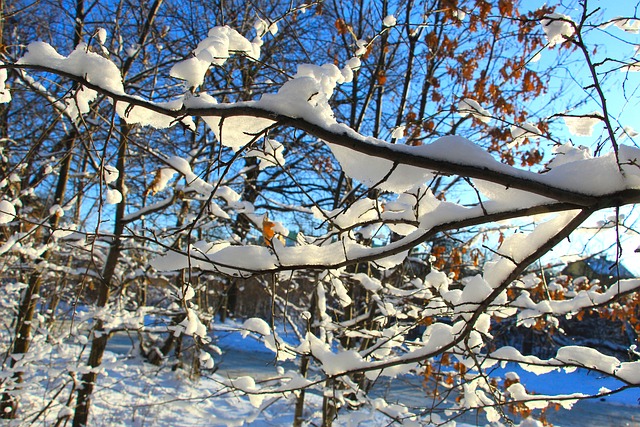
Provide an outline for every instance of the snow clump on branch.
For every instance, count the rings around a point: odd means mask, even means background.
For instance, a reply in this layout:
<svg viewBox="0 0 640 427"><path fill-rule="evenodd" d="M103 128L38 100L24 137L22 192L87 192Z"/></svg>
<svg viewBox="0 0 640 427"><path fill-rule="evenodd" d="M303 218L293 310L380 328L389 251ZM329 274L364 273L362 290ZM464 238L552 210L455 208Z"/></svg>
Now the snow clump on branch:
<svg viewBox="0 0 640 427"><path fill-rule="evenodd" d="M2 68L1 70L0 68L0 103L7 103L11 100L11 96L10 92L6 86L7 73L6 69ZM0 65L1 67L4 63L0 61Z"/></svg>
<svg viewBox="0 0 640 427"><path fill-rule="evenodd" d="M5 199L0 202L0 224L5 224L13 220L16 214L16 210L13 204Z"/></svg>
<svg viewBox="0 0 640 427"><path fill-rule="evenodd" d="M187 59L176 64L170 69L170 75L186 81L189 87L194 88L203 84L205 74L211 65L223 65L229 57L231 52L237 52L246 54L250 59L257 59L260 55L260 50L261 40L258 39L251 42L234 29L227 26L215 27L210 30L207 38L200 42L193 53L194 57Z"/></svg>
<svg viewBox="0 0 640 427"><path fill-rule="evenodd" d="M471 115L475 118L486 124L491 121L491 113L487 110L482 107L477 101L471 99L465 98L460 101L458 105L458 111L462 114L467 116Z"/></svg>
<svg viewBox="0 0 640 427"><path fill-rule="evenodd" d="M397 20L395 16L393 15L387 15L383 20L383 26L386 27L392 27L396 25L397 24Z"/></svg>
<svg viewBox="0 0 640 427"><path fill-rule="evenodd" d="M542 133L538 127L530 123L525 123L520 125L515 125L510 128L510 130L513 140L510 144L508 144L510 148L514 146L518 143L523 141L527 138L531 140L539 139Z"/></svg>
<svg viewBox="0 0 640 427"><path fill-rule="evenodd" d="M543 19L541 21L545 34L547 38L549 47L552 47L563 42L574 34L574 23L569 16L555 12L548 15Z"/></svg>
<svg viewBox="0 0 640 427"><path fill-rule="evenodd" d="M596 112L590 113L592 114L581 116L564 116L563 118L567 127L568 127L570 133L576 136L592 136L595 125L601 122L601 120Z"/></svg>
<svg viewBox="0 0 640 427"><path fill-rule="evenodd" d="M33 42L28 45L25 55L17 61L17 65L26 65L55 70L84 79L87 83L96 86L112 95L126 96L121 73L116 64L104 57L87 49L86 44L80 44L66 57L60 54L50 45L44 42ZM119 101L113 101L117 112L128 124L139 124L156 128L167 128L179 122L171 116L162 114L140 106L132 106L129 102ZM66 107L65 114L75 120L81 115L89 112L89 106L97 97L97 91L81 85L78 89L71 92L65 99ZM163 103L156 103L159 107L169 109L180 109L183 105L183 100L180 98L174 101ZM188 117L181 120L186 125L193 128L193 121Z"/></svg>
<svg viewBox="0 0 640 427"><path fill-rule="evenodd" d="M615 26L624 31L629 33L636 34L640 33L640 20L634 19L630 19L619 17L614 24Z"/></svg>

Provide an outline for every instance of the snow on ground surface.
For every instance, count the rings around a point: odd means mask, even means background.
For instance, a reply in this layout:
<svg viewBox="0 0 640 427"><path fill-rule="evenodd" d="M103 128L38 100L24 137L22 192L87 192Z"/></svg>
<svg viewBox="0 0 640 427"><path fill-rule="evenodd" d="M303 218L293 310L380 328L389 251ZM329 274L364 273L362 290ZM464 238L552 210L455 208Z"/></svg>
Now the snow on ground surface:
<svg viewBox="0 0 640 427"><path fill-rule="evenodd" d="M253 406L247 397L223 387L233 378L243 377L239 384L260 383L297 369L291 360L274 366L274 353L266 349L263 344L250 336L243 339L240 332L234 331L240 324L228 323L224 324L216 323L214 327L214 343L222 349L222 355L215 357L218 369L215 374L201 378L197 383L192 383L184 371L143 364L138 357L126 357L131 348L131 341L124 335L116 336L110 343L105 368L108 374L100 376L91 426L223 426L248 425L260 427L267 426L290 426L293 419L293 395L269 397ZM640 426L640 389L631 389L608 397L603 401L591 400L579 402L572 410L548 411L549 420L556 426L573 427ZM539 376L525 371L514 363L492 371L492 376L505 377L508 372L516 372L529 391L541 394L566 394L578 391L596 393L603 387L615 389L616 382L585 370L579 370L570 374L561 371ZM398 400L411 407L427 406L431 399L425 395L421 376L405 375L393 380L388 379L378 384L372 393L374 397L384 397L391 403ZM352 418L341 418L335 425L383 426L389 423L389 419L377 413L364 412L359 424ZM307 416L318 422L321 399L317 392L307 393ZM457 426L488 425L484 414L474 412L457 419ZM278 327L279 334L286 338L287 332Z"/></svg>
<svg viewBox="0 0 640 427"><path fill-rule="evenodd" d="M235 329L241 324L229 323L214 323L214 342L223 352L214 357L218 369L214 375L206 374L195 383L190 380L187 371L143 363L136 353L137 343L134 335L117 334L110 340L92 407L91 426L185 426L290 426L293 419L294 396L280 394L250 398L226 387L231 382L248 391L256 384L278 383L273 380L298 371L292 361L274 363L274 354L251 336L244 338ZM24 416L8 425L52 425L59 414L71 413L65 405L70 389L61 387L69 379L64 369L73 367L80 347L61 345L51 347L53 351L34 365L22 405ZM605 401L591 400L579 402L572 411L549 411L549 419L556 426L573 427L640 426L640 390L635 388L607 397ZM617 383L586 370L578 370L570 375L561 371L539 376L525 371L513 363L490 372L492 376L505 377L508 372L515 372L527 386L527 391L542 394L565 394L580 391L596 394L602 387L615 390ZM426 396L421 376L404 375L392 380L387 378L376 385L370 396L386 398L389 403L402 402L415 413L419 407L427 407L432 399ZM365 410L351 413L344 411L334 425L375 426L389 425L390 419L379 412ZM306 418L319 426L322 398L317 390L306 395ZM488 425L484 414L473 412L456 419L457 426ZM49 396L62 389L47 415L37 415L46 402L42 398L45 388ZM280 326L276 332L286 340L293 335Z"/></svg>

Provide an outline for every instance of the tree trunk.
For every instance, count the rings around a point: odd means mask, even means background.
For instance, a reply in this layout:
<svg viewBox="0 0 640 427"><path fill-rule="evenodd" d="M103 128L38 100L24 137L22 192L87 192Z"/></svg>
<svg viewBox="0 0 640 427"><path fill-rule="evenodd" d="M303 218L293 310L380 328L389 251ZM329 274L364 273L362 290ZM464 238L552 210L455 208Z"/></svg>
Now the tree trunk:
<svg viewBox="0 0 640 427"><path fill-rule="evenodd" d="M42 282L42 274L37 268L31 275L18 309L15 337L11 351L11 355L24 355L29 349L31 341L32 323ZM54 204L63 204L69 177L69 173L73 156L72 153L78 133L74 126L65 136L64 143L66 155L62 163L54 197ZM17 411L17 402L11 393L5 392L2 396L0 404L0 418L8 419L15 418ZM76 24L74 30L74 47L80 43L83 29L85 12L83 0L76 0ZM4 46L3 32L4 28L4 10L5 2L0 0L0 46ZM53 215L50 220L51 230L56 229L59 221L58 215ZM22 371L13 373L13 381L16 385L22 382ZM40 262L46 261L52 254L48 251L42 254ZM17 361L17 357L11 357L10 367L14 367ZM2 114L6 114L9 106L2 105ZM6 138L7 128L3 125L2 136Z"/></svg>
<svg viewBox="0 0 640 427"><path fill-rule="evenodd" d="M305 390L304 388L300 390L296 399L296 403L294 413L294 418L293 427L301 427L304 420L303 416L305 401ZM309 327L314 324L316 316L317 306L317 293L313 291L310 303L310 311L311 317L307 320ZM302 377L306 378L311 358L312 357L306 354L301 358L300 373Z"/></svg>
<svg viewBox="0 0 640 427"><path fill-rule="evenodd" d="M335 380L331 379L327 379L325 382L325 388L323 397L322 416L322 427L331 427L334 420L337 414L337 410L336 405L335 398L328 394L333 390L335 386Z"/></svg>
<svg viewBox="0 0 640 427"><path fill-rule="evenodd" d="M305 390L304 388L300 390L296 399L296 403L295 407L293 427L301 427L304 420L303 416L305 397ZM310 355L304 355L301 360L300 372L303 377L306 377L308 370L310 359Z"/></svg>
<svg viewBox="0 0 640 427"><path fill-rule="evenodd" d="M117 167L119 174L116 184L116 188L122 195L122 201L116 206L113 242L109 251L102 278L99 282L97 307L103 308L108 304L112 288L112 283L122 248L122 236L125 224L123 219L125 214L126 201L125 182L125 171L128 136L132 128L127 125L121 125L121 137L117 160ZM83 427L87 425L91 403L91 399L97 377L97 369L101 364L105 349L110 335L104 329L104 322L100 319L96 319L91 349L88 361L88 366L93 369L81 376L81 385L78 389L76 408L73 421L73 427Z"/></svg>
<svg viewBox="0 0 640 427"><path fill-rule="evenodd" d="M18 309L15 333L11 354L15 356L10 358L10 365L12 369L21 357L17 355L23 355L28 352L31 343L32 325L35 312L39 299L39 295L42 284L42 272L38 269L37 264L35 270L29 278L28 284L23 294ZM54 197L54 204L63 204L68 181L72 158L72 151L75 144L77 133L74 128L65 138L65 144L66 156L62 164ZM8 391L2 395L0 406L0 417L6 419L15 418L17 411L17 402L12 394ZM13 374L12 381L16 384L22 383L23 371L18 371ZM50 220L51 229L55 231L59 222L59 216L53 215ZM39 264L46 261L51 257L51 251L47 251L42 254Z"/></svg>

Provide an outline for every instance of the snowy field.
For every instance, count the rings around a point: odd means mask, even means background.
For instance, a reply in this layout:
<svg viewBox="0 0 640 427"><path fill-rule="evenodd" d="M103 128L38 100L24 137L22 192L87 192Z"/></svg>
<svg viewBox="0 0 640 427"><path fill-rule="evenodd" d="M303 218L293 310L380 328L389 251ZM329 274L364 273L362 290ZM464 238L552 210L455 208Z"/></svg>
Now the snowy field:
<svg viewBox="0 0 640 427"><path fill-rule="evenodd" d="M257 384L281 384L287 377L296 375L296 367L291 361L274 366L274 355L251 337L243 338L223 325L215 331L215 342L222 350L222 355L216 357L217 371L192 383L187 372L143 363L132 348L133 341L125 335L116 335L110 342L96 392L90 426L97 426L259 426L290 426L293 419L294 395L290 393L267 396L248 396L232 389L229 385L249 391ZM39 362L33 364L37 369L29 373L32 380L27 383L22 407L26 415L8 425L52 425L58 417L71 412L65 405L70 395L69 379L63 368L73 366L79 346L51 346L51 353L41 352ZM636 387L608 397L604 401L590 400L579 402L572 411L548 411L548 419L556 426L573 427L640 426L640 392ZM540 394L561 394L579 391L595 393L603 387L615 389L615 383L582 369L571 374L557 372L540 376L526 372L514 364L492 372L496 377L511 371L516 372L529 389ZM377 383L371 397L385 397L393 408L393 400L403 402L415 415L420 413L420 407L428 407L431 398L426 395L420 376L407 375ZM335 425L346 426L389 426L392 420L378 411L361 410L350 413L342 410ZM322 397L313 392L306 395L307 408L304 414L310 425L320 425ZM455 419L457 426L489 425L482 413L467 413ZM425 415L418 418L419 425L428 425L432 419Z"/></svg>
<svg viewBox="0 0 640 427"><path fill-rule="evenodd" d="M596 427L617 426L640 427L640 389L632 388L601 399L591 399L578 402L571 411L563 409L547 412L548 419L556 426L565 427ZM602 388L614 389L620 386L619 382L585 370L579 370L570 374L561 371L540 375L525 371L515 364L510 364L503 369L499 367L491 375L501 377L507 372L516 372L528 389L539 394L569 394L578 392L595 394ZM236 333L229 333L218 340L218 345L225 351L219 365L221 372L230 376L241 375L252 375L261 378L277 373L273 363L273 354L264 349L262 344L249 338L243 339ZM416 376L404 376L396 379L382 382L374 389L373 394L383 395L390 402L397 401L412 407L428 406L430 397L425 396L421 378ZM457 426L476 425L489 425L482 414L470 413L457 418ZM389 420L379 419L380 425L386 425ZM291 415L283 423L290 426ZM293 365L284 365L289 369L293 369ZM265 425L280 425L269 423ZM363 426L372 424L362 423Z"/></svg>

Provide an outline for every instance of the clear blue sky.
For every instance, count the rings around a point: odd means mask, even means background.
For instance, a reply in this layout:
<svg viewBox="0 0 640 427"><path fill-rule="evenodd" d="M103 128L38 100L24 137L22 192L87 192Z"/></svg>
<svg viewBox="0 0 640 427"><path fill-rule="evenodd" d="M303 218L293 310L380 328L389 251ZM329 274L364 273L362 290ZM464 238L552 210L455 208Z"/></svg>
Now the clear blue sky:
<svg viewBox="0 0 640 427"><path fill-rule="evenodd" d="M542 114L569 112L574 114L602 112L599 101L588 97L596 92L592 89L582 89L593 82L581 52L575 52L567 58L571 66L554 70L556 80L551 82L548 94L540 101L540 107L532 106L532 110L537 110L554 98L561 99L552 104L554 111L545 110ZM640 72L603 71L617 69L620 65L610 60L598 68L610 115L619 134L624 126L640 131ZM594 28L585 33L585 41L589 45L594 63L608 58L629 59L634 57L636 48L640 47L640 35L624 31L613 25L606 28ZM557 257L563 254L581 254L607 250L616 241L615 227L597 231L586 231L575 236L571 242L565 241L550 256ZM582 137L572 135L561 120L556 120L552 130L553 136L563 141L571 141L576 145L584 145L594 151L602 144L602 154L611 151L611 145L603 124L596 125L592 136ZM616 1L587 1L589 11L599 8L591 22L600 23L621 16L628 17L639 16L640 8L638 2L631 0ZM640 254L633 251L640 246L640 236L628 230L622 242L623 252L622 263L635 274L640 274ZM583 12L578 1L565 1L557 11L578 20ZM536 67L550 66L561 52L557 49L545 50L539 63L530 65ZM632 206L620 210L626 217L624 224L630 227L640 223L640 216ZM598 221L606 221L614 212L610 210L596 213L587 224L596 228ZM523 7L535 9L546 3L535 0L524 0ZM640 146L640 136L633 138L620 138L619 143ZM615 248L605 252L609 258L615 259Z"/></svg>

